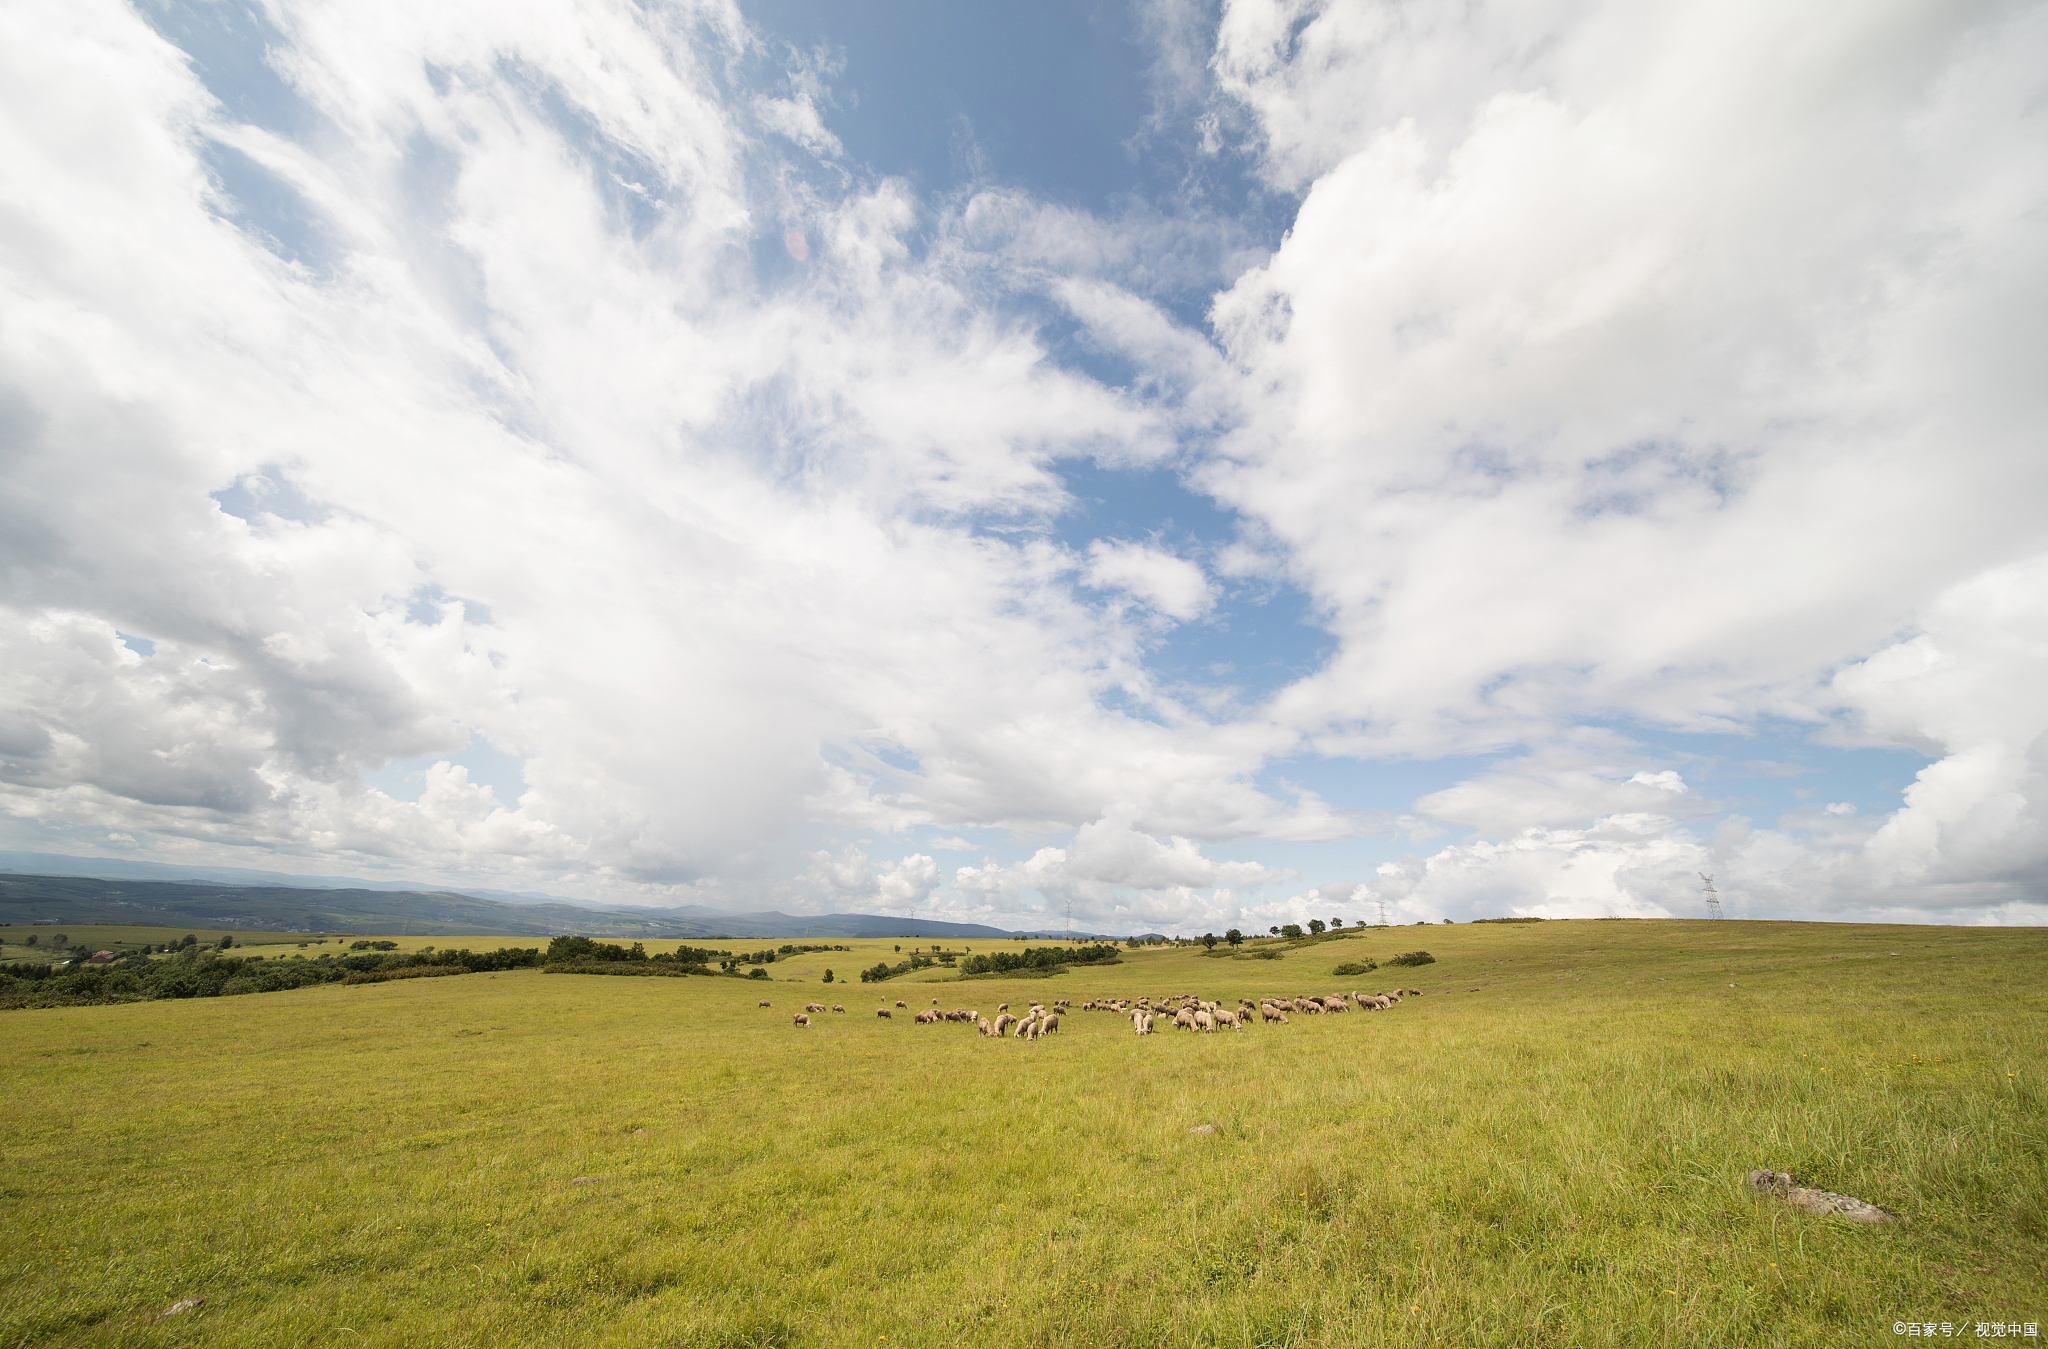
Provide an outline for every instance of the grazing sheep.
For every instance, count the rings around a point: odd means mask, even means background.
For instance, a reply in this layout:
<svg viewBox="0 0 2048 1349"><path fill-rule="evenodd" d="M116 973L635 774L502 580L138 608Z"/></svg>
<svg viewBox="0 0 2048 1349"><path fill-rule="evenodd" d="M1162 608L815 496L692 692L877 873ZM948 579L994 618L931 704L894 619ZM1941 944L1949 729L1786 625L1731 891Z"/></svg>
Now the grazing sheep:
<svg viewBox="0 0 2048 1349"><path fill-rule="evenodd" d="M809 1013L823 1013L827 1010L826 1006L820 1003L809 1003L804 1006L804 1012Z"/></svg>
<svg viewBox="0 0 2048 1349"><path fill-rule="evenodd" d="M1286 1015L1276 1006L1270 1004L1261 1006L1260 1011L1262 1022L1278 1022L1282 1024L1289 1024Z"/></svg>
<svg viewBox="0 0 2048 1349"><path fill-rule="evenodd" d="M1213 1015L1213 1019L1217 1027L1227 1026L1234 1031L1240 1030L1239 1017L1235 1012L1219 1009Z"/></svg>
<svg viewBox="0 0 2048 1349"><path fill-rule="evenodd" d="M1422 996L1424 991L1416 988L1410 988L1405 991L1410 996Z"/></svg>
<svg viewBox="0 0 2048 1349"><path fill-rule="evenodd" d="M841 1004L833 1004L830 1010L835 1013L844 1013L845 1009Z"/></svg>
<svg viewBox="0 0 2048 1349"><path fill-rule="evenodd" d="M1060 1019L1058 1012L1053 1012L1041 1020L1040 1034L1050 1034L1058 1030Z"/></svg>
<svg viewBox="0 0 2048 1349"><path fill-rule="evenodd" d="M1181 1008L1174 1016L1172 1024L1175 1029L1195 1030L1196 1026L1194 1015L1186 1008Z"/></svg>
<svg viewBox="0 0 2048 1349"><path fill-rule="evenodd" d="M1194 1012L1195 1028L1201 1032L1213 1032L1216 1028L1216 1023L1213 1013L1206 1009L1201 1009Z"/></svg>
<svg viewBox="0 0 2048 1349"><path fill-rule="evenodd" d="M1321 1005L1325 1012L1332 1013L1341 1013L1348 1012L1349 1008L1342 998L1336 997L1321 998Z"/></svg>
<svg viewBox="0 0 2048 1349"><path fill-rule="evenodd" d="M906 1007L906 1004L901 1000L897 1000L894 1004L896 1008L902 1009Z"/></svg>
<svg viewBox="0 0 2048 1349"><path fill-rule="evenodd" d="M892 1014L888 1008L878 1008L876 1014L878 1018L892 1019Z"/></svg>
<svg viewBox="0 0 2048 1349"><path fill-rule="evenodd" d="M934 997L931 1001L931 1005L934 1007L938 1006L939 1002L938 998Z"/></svg>
<svg viewBox="0 0 2048 1349"><path fill-rule="evenodd" d="M1143 1036L1151 1033L1151 1016L1141 1010L1133 1013L1131 1019L1135 1035Z"/></svg>
<svg viewBox="0 0 2048 1349"><path fill-rule="evenodd" d="M994 1023L994 1034L999 1038L1004 1035L1008 1026L1017 1022L1018 1018L1006 1011L1001 1011Z"/></svg>
<svg viewBox="0 0 2048 1349"><path fill-rule="evenodd" d="M795 1013L793 1020L793 1024L798 1027L808 1027L810 1024L810 1016L804 1013Z"/></svg>
<svg viewBox="0 0 2048 1349"><path fill-rule="evenodd" d="M1000 1013L1006 1013L1008 1009L1007 1001L1006 1003L999 1004L998 1011Z"/></svg>
<svg viewBox="0 0 2048 1349"><path fill-rule="evenodd" d="M758 1004L759 1007L766 1008L771 1007L772 1003L768 1000L761 1000Z"/></svg>
<svg viewBox="0 0 2048 1349"><path fill-rule="evenodd" d="M994 1033L992 1030L990 1022L985 1018L978 1018L978 1033L984 1037L991 1037Z"/></svg>

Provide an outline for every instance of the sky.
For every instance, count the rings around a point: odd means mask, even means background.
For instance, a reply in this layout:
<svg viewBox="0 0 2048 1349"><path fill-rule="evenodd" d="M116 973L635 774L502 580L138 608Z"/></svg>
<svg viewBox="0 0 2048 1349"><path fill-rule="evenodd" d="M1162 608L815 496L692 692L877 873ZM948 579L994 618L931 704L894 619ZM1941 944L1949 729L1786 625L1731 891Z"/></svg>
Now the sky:
<svg viewBox="0 0 2048 1349"><path fill-rule="evenodd" d="M872 912L1023 927L1195 933L1323 920L1704 916L1703 875L1730 917L2041 925L2048 911L2048 8L2029 3L1174 0L578 1L17 0L0 15L0 848L540 892L611 905Z"/></svg>

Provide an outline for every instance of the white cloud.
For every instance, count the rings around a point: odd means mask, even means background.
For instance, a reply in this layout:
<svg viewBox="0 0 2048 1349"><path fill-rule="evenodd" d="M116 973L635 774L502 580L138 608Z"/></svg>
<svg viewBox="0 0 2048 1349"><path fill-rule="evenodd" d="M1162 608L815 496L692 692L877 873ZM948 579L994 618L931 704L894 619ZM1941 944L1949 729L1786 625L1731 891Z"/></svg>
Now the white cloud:
<svg viewBox="0 0 2048 1349"><path fill-rule="evenodd" d="M826 59L794 55L758 90L734 82L770 51L734 6L308 4L274 12L266 58L321 133L246 124L134 10L110 0L32 0L1 13L0 388L0 810L26 825L432 876L999 914L1072 898L1110 931L1345 904L1680 912L1691 867L1728 875L1730 908L2014 916L2043 903L2044 673L2043 394L2048 16L2037 7L1493 4L1448 8L1231 0L1204 75L1200 8L1159 0L1152 138L1177 117L1303 201L1270 257L1247 226L1192 210L1132 206L1106 219L999 188L935 201L842 165ZM1587 724L1745 732L1769 721L1934 756L1894 812L1721 820L1672 761ZM1206 855L1222 840L1351 838L1395 822L1262 779L1269 761L1328 756L1510 755L1419 801L1402 827L1473 835L1375 876L1266 901L1283 869ZM1158 673L1168 623L1220 642L1232 613L1213 576L1299 586L1336 645L1328 662L1261 705ZM1242 536L1184 557L1145 533L1056 545L1060 456L1178 471L1243 515ZM921 852L878 866L872 840L922 825L1050 840L1029 860L943 872ZM1134 371L1115 388L1052 360L1044 317ZM478 736L521 765L522 786L496 797L449 759ZM362 785L387 763L437 759L416 803ZM1214 288L1215 342L1160 297Z"/></svg>
<svg viewBox="0 0 2048 1349"><path fill-rule="evenodd" d="M1214 602L1214 591L1198 565L1154 546L1123 541L1097 540L1090 544L1083 573L1086 584L1100 589L1121 589L1147 604L1163 616L1184 622L1206 613Z"/></svg>

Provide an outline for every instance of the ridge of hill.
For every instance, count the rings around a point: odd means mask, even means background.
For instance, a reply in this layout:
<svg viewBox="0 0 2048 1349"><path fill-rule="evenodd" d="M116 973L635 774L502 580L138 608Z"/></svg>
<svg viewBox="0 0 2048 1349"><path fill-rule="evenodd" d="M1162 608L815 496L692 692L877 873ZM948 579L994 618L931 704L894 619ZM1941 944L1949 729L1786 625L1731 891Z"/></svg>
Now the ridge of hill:
<svg viewBox="0 0 2048 1349"><path fill-rule="evenodd" d="M23 925L41 922L143 924L231 929L370 932L418 935L494 935L536 937L567 933L597 937L765 939L815 937L963 937L1006 938L1017 935L995 927L865 914L793 915L776 912L726 914L713 910L604 910L559 903L506 903L451 891L213 885L184 881L0 873L0 923Z"/></svg>

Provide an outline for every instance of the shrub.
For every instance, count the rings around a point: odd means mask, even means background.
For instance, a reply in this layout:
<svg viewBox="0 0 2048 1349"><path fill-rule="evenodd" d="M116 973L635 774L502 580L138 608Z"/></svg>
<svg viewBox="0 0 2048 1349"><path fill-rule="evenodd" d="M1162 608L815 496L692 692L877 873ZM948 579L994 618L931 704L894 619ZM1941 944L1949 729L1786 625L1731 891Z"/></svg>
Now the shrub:
<svg viewBox="0 0 2048 1349"><path fill-rule="evenodd" d="M834 971L828 968L823 972L822 983L829 983L834 982L835 978Z"/></svg>
<svg viewBox="0 0 2048 1349"><path fill-rule="evenodd" d="M748 977L751 979L760 979L764 980L769 978L767 971L762 968L757 967L750 971Z"/></svg>
<svg viewBox="0 0 2048 1349"><path fill-rule="evenodd" d="M1269 948L1265 948L1251 952L1251 958L1263 960L1278 960L1283 958L1283 953L1277 950Z"/></svg>
<svg viewBox="0 0 2048 1349"><path fill-rule="evenodd" d="M1366 974L1378 968L1378 963L1370 959L1360 961L1346 962L1338 965L1332 973L1337 976L1350 976Z"/></svg>
<svg viewBox="0 0 2048 1349"><path fill-rule="evenodd" d="M1419 966L1435 962L1435 957L1426 951L1414 951L1394 955L1387 964L1401 966Z"/></svg>

